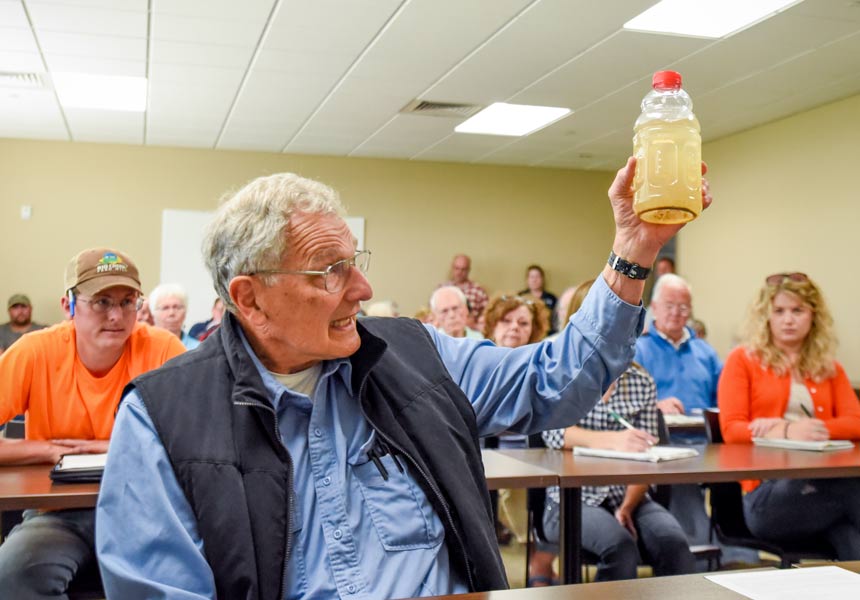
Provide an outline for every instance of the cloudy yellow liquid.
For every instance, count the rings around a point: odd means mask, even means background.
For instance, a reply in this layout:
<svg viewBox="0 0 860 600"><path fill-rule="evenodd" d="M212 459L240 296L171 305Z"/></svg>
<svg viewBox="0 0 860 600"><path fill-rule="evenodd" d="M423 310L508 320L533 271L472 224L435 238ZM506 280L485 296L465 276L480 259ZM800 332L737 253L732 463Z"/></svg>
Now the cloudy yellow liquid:
<svg viewBox="0 0 860 600"><path fill-rule="evenodd" d="M634 138L634 156L638 159L633 187L635 192L633 209L642 220L654 223L667 224L683 223L694 219L702 212L701 171L701 140L699 124L696 119L673 121L649 121L636 128Z"/></svg>

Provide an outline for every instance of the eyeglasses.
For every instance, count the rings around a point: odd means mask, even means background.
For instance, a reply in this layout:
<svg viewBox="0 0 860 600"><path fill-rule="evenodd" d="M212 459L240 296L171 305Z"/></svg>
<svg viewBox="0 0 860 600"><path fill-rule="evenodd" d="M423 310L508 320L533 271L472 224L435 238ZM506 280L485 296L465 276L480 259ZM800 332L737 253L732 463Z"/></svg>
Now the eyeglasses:
<svg viewBox="0 0 860 600"><path fill-rule="evenodd" d="M278 269L258 271L249 275L267 275L296 274L314 276L322 276L324 280L324 286L327 292L336 293L342 290L349 276L350 268L356 267L363 275L368 272L371 252L366 250L355 253L353 257L340 260L328 266L323 270L282 270Z"/></svg>
<svg viewBox="0 0 860 600"><path fill-rule="evenodd" d="M522 304L529 306L533 306L536 304L533 300L525 298L521 296L514 296L502 295L499 299L503 302L515 301Z"/></svg>
<svg viewBox="0 0 860 600"><path fill-rule="evenodd" d="M75 301L86 303L96 314L107 314L117 307L124 313L130 313L137 312L143 304L143 299L138 296L133 298L127 297L117 302L108 297L103 296L95 298L86 298L78 297Z"/></svg>
<svg viewBox="0 0 860 600"><path fill-rule="evenodd" d="M682 316L689 316L691 313L691 306L687 304L662 303L662 305L665 311L671 313L676 311Z"/></svg>
<svg viewBox="0 0 860 600"><path fill-rule="evenodd" d="M780 273L771 275L766 278L766 285L771 286L779 286L787 279L796 282L806 282L810 280L806 274L799 272L793 272L791 273Z"/></svg>
<svg viewBox="0 0 860 600"><path fill-rule="evenodd" d="M169 305L159 306L154 309L159 312L178 311L184 310L185 306L181 304L173 304Z"/></svg>

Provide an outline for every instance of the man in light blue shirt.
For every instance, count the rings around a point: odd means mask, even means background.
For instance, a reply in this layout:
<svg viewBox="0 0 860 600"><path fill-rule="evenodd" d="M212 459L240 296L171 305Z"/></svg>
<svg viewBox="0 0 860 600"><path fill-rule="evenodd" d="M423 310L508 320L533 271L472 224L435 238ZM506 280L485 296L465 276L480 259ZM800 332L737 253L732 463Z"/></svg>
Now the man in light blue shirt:
<svg viewBox="0 0 860 600"><path fill-rule="evenodd" d="M229 309L220 330L186 358L132 384L119 410L98 505L97 549L108 597L233 598L384 598L436 595L506 587L504 569L498 553L477 438L507 430L526 433L577 422L629 363L642 321L642 279L629 277L630 264L651 265L663 243L680 227L647 225L633 215L631 185L635 164L632 158L617 176L609 192L617 224L613 252L625 259L605 268L581 310L556 341L509 350L476 340L455 340L408 319L355 319L361 304L373 295L365 274L370 253L357 252L334 190L288 173L255 180L222 206L207 234L204 253L219 294Z"/></svg>

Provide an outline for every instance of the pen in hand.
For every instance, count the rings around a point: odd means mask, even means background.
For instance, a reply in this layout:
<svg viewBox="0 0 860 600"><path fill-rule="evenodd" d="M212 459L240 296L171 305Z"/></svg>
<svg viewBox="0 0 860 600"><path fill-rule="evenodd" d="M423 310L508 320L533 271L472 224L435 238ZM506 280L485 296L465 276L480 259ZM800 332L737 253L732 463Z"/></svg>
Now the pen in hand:
<svg viewBox="0 0 860 600"><path fill-rule="evenodd" d="M609 411L610 416L627 429L632 430L636 430L636 428L628 421L620 415L614 411ZM652 441L648 440L648 445L653 445Z"/></svg>
<svg viewBox="0 0 860 600"><path fill-rule="evenodd" d="M801 408L805 415L809 418L813 418L813 416L809 409L803 404L801 404Z"/></svg>

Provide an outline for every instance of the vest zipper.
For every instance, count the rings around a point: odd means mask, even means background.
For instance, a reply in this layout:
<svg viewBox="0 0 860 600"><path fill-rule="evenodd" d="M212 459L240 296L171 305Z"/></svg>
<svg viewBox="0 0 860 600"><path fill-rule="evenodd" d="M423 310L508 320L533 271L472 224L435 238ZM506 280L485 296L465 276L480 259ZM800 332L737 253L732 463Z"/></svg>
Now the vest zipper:
<svg viewBox="0 0 860 600"><path fill-rule="evenodd" d="M412 456L407 453L382 431L376 425L367 415L364 410L359 401L359 405L365 418L371 426L385 441L388 444L409 460L412 465L433 491L444 510L445 516L447 520L465 559L466 569L470 591L476 590L469 558L466 554L465 547L459 532L453 520L447 503L435 483L421 468ZM360 387L359 396L360 401L363 395L365 378Z"/></svg>
<svg viewBox="0 0 860 600"><path fill-rule="evenodd" d="M287 457L287 465L288 469L287 478L287 488L289 501L287 514L286 539L286 543L281 584L281 588L279 591L278 598L285 598L286 585L288 570L288 565L291 553L292 539L292 520L293 510L290 510L293 501L292 497L293 485L293 469L292 460L288 450L281 440L278 418L276 411L271 407L261 403L243 402L234 402L234 405L239 405L265 409L271 412L274 419L275 437L284 450Z"/></svg>

